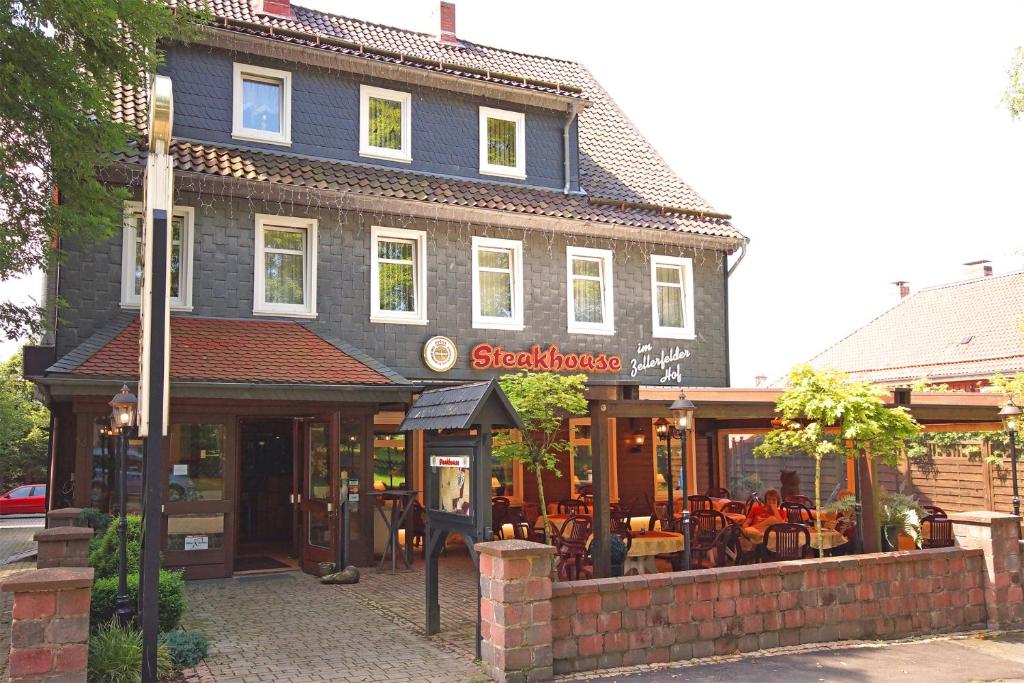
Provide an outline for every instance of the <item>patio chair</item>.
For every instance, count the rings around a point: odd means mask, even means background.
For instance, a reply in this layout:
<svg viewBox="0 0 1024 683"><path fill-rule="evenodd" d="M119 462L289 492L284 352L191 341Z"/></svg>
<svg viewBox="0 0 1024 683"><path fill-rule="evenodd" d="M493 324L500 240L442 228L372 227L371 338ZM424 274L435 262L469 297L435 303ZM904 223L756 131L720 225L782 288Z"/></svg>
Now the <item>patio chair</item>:
<svg viewBox="0 0 1024 683"><path fill-rule="evenodd" d="M802 504L794 502L782 502L779 510L785 514L788 522L792 523L809 525L813 523L814 518L809 508Z"/></svg>
<svg viewBox="0 0 1024 683"><path fill-rule="evenodd" d="M654 531L656 522L659 526L662 531L673 531L676 525L674 520L669 519L667 502L662 501L654 502L654 508L649 520L648 529Z"/></svg>
<svg viewBox="0 0 1024 683"><path fill-rule="evenodd" d="M585 514L585 507L583 503L575 499L561 499L556 504L556 510L557 514L571 515L580 514Z"/></svg>
<svg viewBox="0 0 1024 683"><path fill-rule="evenodd" d="M749 516L749 515L754 504L763 504L761 500L758 496L756 492L752 492L748 498L745 504L745 509L744 514Z"/></svg>
<svg viewBox="0 0 1024 683"><path fill-rule="evenodd" d="M947 513L941 508L937 506L931 505L925 505L921 507L924 509L928 515L932 515L936 517L940 517L943 518L948 517Z"/></svg>
<svg viewBox="0 0 1024 683"><path fill-rule="evenodd" d="M505 523L511 524L513 532L513 537L518 540L536 540L535 530L531 524L527 522L521 510L511 510L506 517ZM543 533L541 530L541 543L543 540Z"/></svg>
<svg viewBox="0 0 1024 683"><path fill-rule="evenodd" d="M692 513L699 510L714 510L714 506L713 502L709 496L699 495L691 495L687 497L690 512Z"/></svg>
<svg viewBox="0 0 1024 683"><path fill-rule="evenodd" d="M593 494L579 494L576 499L581 504L580 513L583 514L590 514L594 506Z"/></svg>
<svg viewBox="0 0 1024 683"><path fill-rule="evenodd" d="M414 547L422 547L425 554L426 508L418 501L413 499L412 506L412 510L410 514L412 518L412 542Z"/></svg>
<svg viewBox="0 0 1024 683"><path fill-rule="evenodd" d="M617 531L631 532L631 516L629 512L619 509L621 510L612 510L610 513L610 528L613 534Z"/></svg>
<svg viewBox="0 0 1024 683"><path fill-rule="evenodd" d="M807 526L800 524L785 523L772 525L765 531L761 547L761 551L764 559L768 561L795 560L810 556L810 535ZM775 551L769 550L771 536L775 536Z"/></svg>
<svg viewBox="0 0 1024 683"><path fill-rule="evenodd" d="M729 525L727 518L719 511L711 509L702 509L690 513L690 527L691 535L690 548L696 564L704 566L708 564L708 552L713 548L719 533Z"/></svg>
<svg viewBox="0 0 1024 683"><path fill-rule="evenodd" d="M556 545L557 567L558 576L560 580L569 581L592 577L592 572L587 563L588 550L587 543L592 533L592 519L585 515L572 515L563 522L557 533L558 541Z"/></svg>
<svg viewBox="0 0 1024 683"><path fill-rule="evenodd" d="M952 523L947 517L940 517L933 514L929 514L921 519L921 529L923 534L922 541L922 548L933 548L952 547L954 543Z"/></svg>
<svg viewBox="0 0 1024 683"><path fill-rule="evenodd" d="M496 538L500 539L504 539L502 527L507 520L510 508L510 501L507 497L497 496L492 498L492 527Z"/></svg>
<svg viewBox="0 0 1024 683"><path fill-rule="evenodd" d="M742 528L734 523L729 523L717 535L712 545L715 553L715 566L722 567L743 564L750 559L745 556L750 554L743 551L740 541L742 534Z"/></svg>
<svg viewBox="0 0 1024 683"><path fill-rule="evenodd" d="M712 498L725 499L730 499L730 492L725 488L718 487L716 488L711 488L707 491L706 495Z"/></svg>
<svg viewBox="0 0 1024 683"><path fill-rule="evenodd" d="M784 497L784 502L795 503L802 505L810 509L814 509L815 505L813 500L806 495L792 494Z"/></svg>
<svg viewBox="0 0 1024 683"><path fill-rule="evenodd" d="M737 514L741 514L745 515L747 512L747 508L745 503L741 501L730 501L725 503L721 511L724 513Z"/></svg>
<svg viewBox="0 0 1024 683"><path fill-rule="evenodd" d="M524 502L522 505L522 512L523 520L531 525L535 525L537 519L540 515L540 508L538 503L532 502Z"/></svg>

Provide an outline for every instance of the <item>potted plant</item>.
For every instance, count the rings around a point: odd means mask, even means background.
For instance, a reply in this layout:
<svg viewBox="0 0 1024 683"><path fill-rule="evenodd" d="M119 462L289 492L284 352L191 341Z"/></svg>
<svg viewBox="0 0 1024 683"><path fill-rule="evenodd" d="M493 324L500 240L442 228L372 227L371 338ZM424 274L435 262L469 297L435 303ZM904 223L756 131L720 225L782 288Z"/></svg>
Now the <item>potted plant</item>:
<svg viewBox="0 0 1024 683"><path fill-rule="evenodd" d="M622 538L616 535L612 535L610 539L611 575L614 577L622 576L624 571L624 565L628 551L625 543Z"/></svg>
<svg viewBox="0 0 1024 683"><path fill-rule="evenodd" d="M920 546L920 537L921 531L920 520L924 512L912 495L897 493L890 494L883 490L881 497L879 509L879 523L882 531L881 538L881 547L884 552L899 550L899 534L906 534L911 537L916 545Z"/></svg>

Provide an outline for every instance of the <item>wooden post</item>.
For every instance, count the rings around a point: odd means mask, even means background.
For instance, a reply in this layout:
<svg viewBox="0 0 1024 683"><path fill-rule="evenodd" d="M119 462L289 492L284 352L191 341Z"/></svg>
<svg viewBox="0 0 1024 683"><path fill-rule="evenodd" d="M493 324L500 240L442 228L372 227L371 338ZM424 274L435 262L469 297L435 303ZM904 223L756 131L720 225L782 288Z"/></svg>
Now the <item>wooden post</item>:
<svg viewBox="0 0 1024 683"><path fill-rule="evenodd" d="M592 512L594 540L592 544L593 570L595 579L609 576L611 571L610 554L610 463L608 429L607 405L604 401L593 400L588 403L591 417L591 446L593 461L593 496L594 508Z"/></svg>
<svg viewBox="0 0 1024 683"><path fill-rule="evenodd" d="M872 459L865 454L860 454L856 457L857 466L860 470L862 514L862 525L863 551L867 553L880 552L881 547L878 492L879 484L877 480L878 473Z"/></svg>

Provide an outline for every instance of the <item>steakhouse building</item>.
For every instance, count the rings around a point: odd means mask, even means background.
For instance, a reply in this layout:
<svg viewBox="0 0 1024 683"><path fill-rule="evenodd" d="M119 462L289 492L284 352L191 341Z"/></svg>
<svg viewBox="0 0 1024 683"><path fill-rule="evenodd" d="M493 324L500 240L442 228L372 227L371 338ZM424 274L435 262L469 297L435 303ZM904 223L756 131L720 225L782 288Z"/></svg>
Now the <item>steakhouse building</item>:
<svg viewBox="0 0 1024 683"><path fill-rule="evenodd" d="M166 562L193 577L220 576L297 556L307 568L330 556L339 536L338 503L345 494L356 506L346 533L357 565L370 562L383 534L367 494L376 487L422 488L423 461L418 443L395 430L417 391L428 385L478 380L521 369L585 372L595 381L628 381L661 387L728 385L727 258L747 241L730 223L676 176L584 67L577 63L477 45L456 37L453 6L442 2L440 36L380 26L270 0L223 0L198 41L167 46L161 73L173 80L175 191L172 247L171 398L164 514ZM113 507L114 441L107 431L108 400L124 382L137 382L140 189L146 153L142 146L102 171L105 181L130 187L137 201L126 203L123 230L105 243L64 243L67 258L47 274L47 297L65 300L44 347L30 353L27 368L54 414L51 505ZM655 458L650 420L616 425L612 496L625 498L656 489L669 460ZM573 448L560 476L547 479L551 499L575 494L591 476L587 417L569 425ZM533 490L516 465L495 463L495 492L520 501ZM122 119L146 131L146 92L116 92ZM142 443L131 441L129 508L139 508ZM344 475L351 490L338 491Z"/></svg>

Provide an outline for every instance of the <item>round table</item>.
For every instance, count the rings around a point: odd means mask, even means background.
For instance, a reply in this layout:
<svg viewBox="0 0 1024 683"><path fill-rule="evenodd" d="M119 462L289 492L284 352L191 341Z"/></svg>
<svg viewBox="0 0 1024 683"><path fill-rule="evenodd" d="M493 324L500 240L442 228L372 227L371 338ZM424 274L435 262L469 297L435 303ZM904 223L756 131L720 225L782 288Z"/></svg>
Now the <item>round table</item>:
<svg viewBox="0 0 1024 683"><path fill-rule="evenodd" d="M844 544L848 539L841 533L829 528L823 528L819 534L814 527L809 527L810 547L816 549L829 550ZM744 527L743 531L744 537L755 545L763 542L765 530L754 527ZM775 552L776 536L772 534L767 545L768 551Z"/></svg>
<svg viewBox="0 0 1024 683"><path fill-rule="evenodd" d="M655 562L655 556L661 554L668 554L682 551L684 547L684 536L680 533L660 531L655 530L633 535L632 542L624 566L624 575L635 569L638 574L657 573L657 568Z"/></svg>

